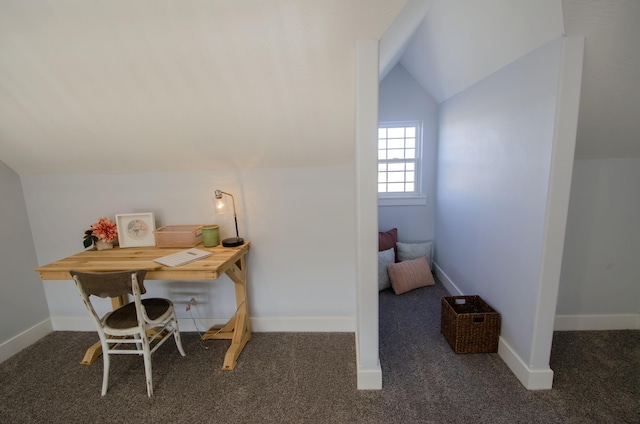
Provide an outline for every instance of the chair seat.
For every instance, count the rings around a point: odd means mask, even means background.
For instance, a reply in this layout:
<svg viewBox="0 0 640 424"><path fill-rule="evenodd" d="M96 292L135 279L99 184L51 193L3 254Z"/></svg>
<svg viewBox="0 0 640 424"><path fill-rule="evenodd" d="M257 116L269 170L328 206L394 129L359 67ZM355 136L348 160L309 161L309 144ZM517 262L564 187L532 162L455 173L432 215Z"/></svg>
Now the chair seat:
<svg viewBox="0 0 640 424"><path fill-rule="evenodd" d="M137 327L138 325L135 302L131 302L122 306L109 314L104 321L105 325L111 328L120 330ZM145 307L148 318L152 321L161 321L172 311L172 302L167 299L159 298L141 299L144 308Z"/></svg>

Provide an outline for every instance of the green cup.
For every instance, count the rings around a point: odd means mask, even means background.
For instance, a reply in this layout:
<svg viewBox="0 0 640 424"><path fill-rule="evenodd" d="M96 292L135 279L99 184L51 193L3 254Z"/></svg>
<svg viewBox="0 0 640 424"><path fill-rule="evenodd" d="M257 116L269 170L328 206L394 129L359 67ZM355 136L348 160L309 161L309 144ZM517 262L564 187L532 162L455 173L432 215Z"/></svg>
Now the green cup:
<svg viewBox="0 0 640 424"><path fill-rule="evenodd" d="M206 225L201 228L203 245L206 247L213 247L219 245L219 225Z"/></svg>

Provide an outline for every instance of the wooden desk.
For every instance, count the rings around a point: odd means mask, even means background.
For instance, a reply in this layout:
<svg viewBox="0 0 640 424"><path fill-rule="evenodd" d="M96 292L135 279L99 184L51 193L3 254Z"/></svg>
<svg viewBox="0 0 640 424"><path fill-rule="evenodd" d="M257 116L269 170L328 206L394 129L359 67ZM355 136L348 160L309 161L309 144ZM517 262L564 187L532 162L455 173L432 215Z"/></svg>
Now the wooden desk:
<svg viewBox="0 0 640 424"><path fill-rule="evenodd" d="M214 280L225 274L234 282L237 307L237 311L225 326L210 328L202 337L203 340L216 339L231 339L231 345L227 351L222 368L224 370L231 370L235 368L240 353L251 337L246 284L246 273L245 256L249 249L250 242L246 241L242 246L227 248L220 245L213 248L206 248L200 245L194 247L214 252L212 256L177 267L167 267L153 261L154 259L180 251L186 248L162 248L156 247L120 248L98 251L93 250L85 251L37 268L42 280L71 280L70 270L85 272L106 272L139 269L147 269L146 280ZM95 361L102 353L100 341L88 349L81 364L89 364ZM125 298L112 298L112 304L115 308L129 301Z"/></svg>

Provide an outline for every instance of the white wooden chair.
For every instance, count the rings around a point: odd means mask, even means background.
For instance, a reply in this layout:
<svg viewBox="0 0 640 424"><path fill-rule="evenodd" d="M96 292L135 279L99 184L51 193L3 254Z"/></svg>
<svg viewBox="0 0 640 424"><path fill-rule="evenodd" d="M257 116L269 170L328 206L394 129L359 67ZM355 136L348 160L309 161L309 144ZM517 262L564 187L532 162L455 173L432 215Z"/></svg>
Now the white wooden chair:
<svg viewBox="0 0 640 424"><path fill-rule="evenodd" d="M152 369L151 356L172 334L181 356L186 356L182 346L177 319L172 302L168 299L158 298L141 299L141 294L146 293L143 282L146 274L146 270L133 270L131 271L100 273L88 273L69 271L96 326L102 346L104 368L103 374L102 397L107 393L109 374L109 356L115 354L130 354L143 355L144 361L148 397L153 396ZM90 296L107 297L126 297L129 293L135 300L105 314L102 318L98 316L91 302Z"/></svg>

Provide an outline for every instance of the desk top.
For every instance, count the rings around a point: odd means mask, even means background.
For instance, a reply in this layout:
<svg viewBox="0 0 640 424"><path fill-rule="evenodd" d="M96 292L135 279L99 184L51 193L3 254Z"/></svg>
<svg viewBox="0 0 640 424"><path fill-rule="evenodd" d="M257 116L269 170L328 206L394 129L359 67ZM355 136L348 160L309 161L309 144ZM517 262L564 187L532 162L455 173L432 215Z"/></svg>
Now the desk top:
<svg viewBox="0 0 640 424"><path fill-rule="evenodd" d="M213 252L212 256L176 267L168 267L155 262L154 259L187 249L188 248L166 248L154 247L121 248L117 247L106 250L87 250L40 267L36 268L42 280L71 280L70 270L85 272L106 272L139 269L147 270L146 280L215 280L235 263L244 257L249 250L249 242L245 241L243 245L229 248L219 245L212 248L206 248L201 244L193 247L203 250Z"/></svg>

